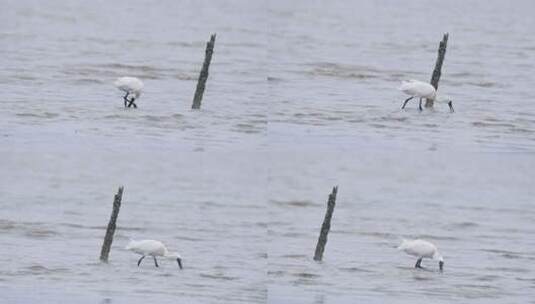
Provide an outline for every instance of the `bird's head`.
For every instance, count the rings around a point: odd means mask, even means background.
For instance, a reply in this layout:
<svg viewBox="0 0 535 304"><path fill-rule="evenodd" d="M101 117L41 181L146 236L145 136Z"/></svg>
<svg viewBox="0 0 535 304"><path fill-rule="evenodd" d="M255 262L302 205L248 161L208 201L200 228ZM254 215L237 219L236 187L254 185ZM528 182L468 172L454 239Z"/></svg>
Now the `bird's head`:
<svg viewBox="0 0 535 304"><path fill-rule="evenodd" d="M444 260L442 256L442 255L437 252L433 257L433 259L438 260L439 265L439 269L442 273L443 270Z"/></svg>
<svg viewBox="0 0 535 304"><path fill-rule="evenodd" d="M180 255L178 253L174 252L171 252L167 254L166 253L165 257L171 259L176 260L179 267L181 269L183 268L182 263L182 259Z"/></svg>
<svg viewBox="0 0 535 304"><path fill-rule="evenodd" d="M448 105L450 109L450 112L453 113L454 111L453 105L452 104L452 100L448 100Z"/></svg>
<svg viewBox="0 0 535 304"><path fill-rule="evenodd" d="M451 99L447 98L438 98L434 100L439 103L446 103L449 107L451 113L453 113L454 112L453 103Z"/></svg>

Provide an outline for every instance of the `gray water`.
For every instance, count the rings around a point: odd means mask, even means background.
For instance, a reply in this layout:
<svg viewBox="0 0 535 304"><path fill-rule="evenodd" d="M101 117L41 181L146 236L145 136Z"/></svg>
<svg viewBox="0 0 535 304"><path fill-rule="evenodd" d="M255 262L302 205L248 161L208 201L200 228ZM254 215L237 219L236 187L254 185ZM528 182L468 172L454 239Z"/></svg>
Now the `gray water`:
<svg viewBox="0 0 535 304"><path fill-rule="evenodd" d="M535 147L534 64L535 60L534 5L531 1L216 1L2 1L0 16L0 285L2 303L256 303L530 303L535 292L534 185ZM402 79L428 80L434 65L438 43L445 31L451 33L438 94L453 99L456 112L452 115L443 103L419 113L413 101L403 112L399 108L405 96L396 89ZM129 237L159 239L182 254L185 268L181 271L171 261L162 261L157 269L148 260L136 268L137 256L123 249ZM414 260L394 249L401 239L418 237L435 242L445 257L445 271L440 275L434 262L424 260L425 271L413 270ZM97 262L114 194L120 184L126 187L109 265ZM217 39L202 111L189 110L207 39L215 31ZM330 188L339 184L339 194L323 263L311 261ZM146 85L136 110L123 108L121 93L112 86L114 78L126 75L142 78Z"/></svg>

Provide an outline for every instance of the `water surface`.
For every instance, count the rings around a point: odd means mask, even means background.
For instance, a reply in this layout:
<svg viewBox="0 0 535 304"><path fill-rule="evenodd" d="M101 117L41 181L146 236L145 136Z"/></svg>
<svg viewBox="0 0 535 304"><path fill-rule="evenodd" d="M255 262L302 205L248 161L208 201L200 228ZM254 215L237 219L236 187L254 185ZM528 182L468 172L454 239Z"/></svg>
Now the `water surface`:
<svg viewBox="0 0 535 304"><path fill-rule="evenodd" d="M267 303L440 303L463 302L478 303L529 302L535 288L533 205L535 129L534 84L535 40L532 1L268 1L68 1L5 1L0 12L0 209L0 290L8 303L76 301L82 303ZM444 32L451 33L438 94L453 99L456 113L450 114L445 104L420 113L412 102L404 112L399 109L405 96L396 89L402 79L430 79L438 44ZM148 263L136 268L137 256L123 249L129 237L160 239L183 255L185 269L180 272L174 263L162 261L158 270ZM401 238L422 237L437 243L446 260L444 274L436 273L437 264L424 261L427 271L413 271L414 260L394 250ZM334 184L341 187L323 263L315 263L311 259L329 191ZM120 184L126 188L109 265L97 262L114 192ZM209 34L218 34L202 111L189 110ZM112 85L114 78L126 75L140 77L146 86L136 110L122 108L122 95Z"/></svg>

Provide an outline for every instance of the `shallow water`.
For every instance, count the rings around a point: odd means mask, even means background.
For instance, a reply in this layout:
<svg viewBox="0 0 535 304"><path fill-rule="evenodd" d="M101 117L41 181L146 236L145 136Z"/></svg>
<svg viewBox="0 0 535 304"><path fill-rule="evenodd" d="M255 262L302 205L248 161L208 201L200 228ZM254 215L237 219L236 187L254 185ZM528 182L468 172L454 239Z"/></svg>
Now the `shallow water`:
<svg viewBox="0 0 535 304"><path fill-rule="evenodd" d="M91 1L22 1L4 1L0 15L0 141L0 288L4 301L11 303L43 302L118 303L174 302L201 303L415 303L478 303L529 302L535 289L534 191L535 110L533 93L535 48L531 1L328 1L216 1ZM412 102L405 111L398 110L405 97L396 89L401 79L429 79L434 64L438 42L445 31L451 34L438 93L453 99L456 112L451 115L444 103L420 113ZM148 261L136 268L137 257L123 249L129 237L160 239L183 255L185 268L181 272L171 261L161 261L158 270ZM394 250L401 238L423 237L436 243L445 257L445 272L439 275L436 263L424 261L427 271L413 271L414 260ZM207 38L212 31L218 34L202 111L189 110ZM98 257L113 198L119 184L126 187L109 265L99 264ZM311 261L329 192L334 185L341 187L323 263ZM125 75L141 77L146 87L136 110L123 109L121 93L112 86L114 78Z"/></svg>

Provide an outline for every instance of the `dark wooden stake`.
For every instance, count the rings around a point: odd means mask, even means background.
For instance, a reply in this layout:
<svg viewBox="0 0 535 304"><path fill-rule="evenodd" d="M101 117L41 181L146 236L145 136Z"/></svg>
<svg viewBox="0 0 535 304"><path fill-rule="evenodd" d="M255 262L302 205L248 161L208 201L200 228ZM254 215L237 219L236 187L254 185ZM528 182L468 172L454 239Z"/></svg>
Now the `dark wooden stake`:
<svg viewBox="0 0 535 304"><path fill-rule="evenodd" d="M332 192L329 196L327 204L327 208L324 220L321 229L317 244L315 251L314 258L315 261L321 261L324 253L325 247L327 240L328 233L330 229L331 221L335 205L338 186L334 186Z"/></svg>
<svg viewBox="0 0 535 304"><path fill-rule="evenodd" d="M114 197L113 205L113 209L111 215L107 228L103 244L101 250L100 260L106 263L108 262L108 258L112 243L114 234L116 227L116 222L120 209L123 192L124 186L120 186L117 193Z"/></svg>
<svg viewBox="0 0 535 304"><path fill-rule="evenodd" d="M209 42L207 42L204 61L199 77L194 97L192 105L192 109L200 109L203 95L205 89L206 83L209 73L209 67L211 60L215 43L216 34L212 34Z"/></svg>
<svg viewBox="0 0 535 304"><path fill-rule="evenodd" d="M448 38L449 34L445 33L442 40L439 45L438 54L438 55L431 79L431 83L435 89L438 89L438 85L441 75L441 71L446 52ZM433 107L434 101L429 99L426 99L425 107Z"/></svg>

